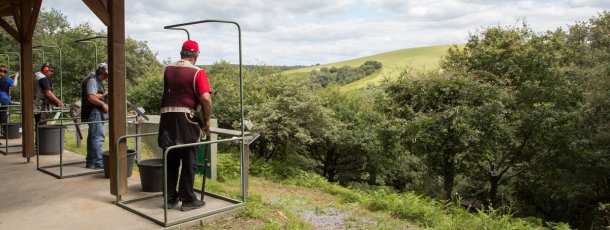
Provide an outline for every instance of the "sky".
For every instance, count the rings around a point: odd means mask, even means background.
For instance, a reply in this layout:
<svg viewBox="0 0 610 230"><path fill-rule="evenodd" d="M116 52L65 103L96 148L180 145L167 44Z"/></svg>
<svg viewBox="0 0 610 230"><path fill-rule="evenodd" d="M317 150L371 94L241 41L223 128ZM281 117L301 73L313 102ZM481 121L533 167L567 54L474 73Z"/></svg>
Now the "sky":
<svg viewBox="0 0 610 230"><path fill-rule="evenodd" d="M235 64L239 64L239 36L241 31L241 42L242 64L247 65L302 65L327 64L402 49L417 47L466 43L468 34L482 28L497 26L503 27L521 25L525 20L534 31L542 32L548 30L564 29L578 21L585 21L610 8L610 0L541 0L531 1L509 0L311 0L304 1L283 0L126 0L126 35L138 41L147 41L149 48L156 53L159 60L178 60L182 43L187 40L187 33L180 30L165 30L164 26L207 20L233 21L239 24L240 31L235 24L219 23L207 23L185 26L191 38L199 43L201 53L197 64L209 64L223 60ZM44 0L42 6L47 11L53 8L60 10L72 25L88 23L97 31L107 29L80 0Z"/></svg>

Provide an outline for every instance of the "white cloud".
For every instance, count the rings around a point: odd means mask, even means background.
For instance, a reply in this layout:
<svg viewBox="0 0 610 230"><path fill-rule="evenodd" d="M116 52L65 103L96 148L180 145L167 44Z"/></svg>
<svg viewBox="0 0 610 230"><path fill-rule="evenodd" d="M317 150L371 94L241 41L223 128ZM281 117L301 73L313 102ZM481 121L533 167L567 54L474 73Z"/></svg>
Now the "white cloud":
<svg viewBox="0 0 610 230"><path fill-rule="evenodd" d="M576 0L503 1L473 0L440 0L436 1L414 0L320 0L298 1L276 0L239 0L235 1L217 0L203 1L195 0L169 1L153 0L126 0L126 34L134 39L148 41L149 47L158 54L160 60L170 57L174 60L178 59L180 45L187 38L183 31L164 30L163 26L209 19L237 21L242 29L243 62L249 64L290 65L307 65L340 61L405 48L435 45L465 43L468 33L482 27L515 25L524 18L535 31L551 30L573 24L577 21L585 21L610 7L610 1ZM206 64L225 59L233 63L238 63L238 43L236 26L226 24L200 24L186 27L191 34L191 38L199 42L203 52L199 64ZM47 0L42 3L47 10L52 7L61 10L73 24L88 22L97 30L106 28L81 1Z"/></svg>

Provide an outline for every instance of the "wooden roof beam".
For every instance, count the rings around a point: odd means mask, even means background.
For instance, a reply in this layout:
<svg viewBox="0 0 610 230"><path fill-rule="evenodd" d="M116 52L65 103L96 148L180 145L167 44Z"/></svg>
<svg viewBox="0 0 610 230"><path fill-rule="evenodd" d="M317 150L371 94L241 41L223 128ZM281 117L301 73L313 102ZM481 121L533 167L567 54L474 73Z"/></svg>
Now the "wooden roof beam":
<svg viewBox="0 0 610 230"><path fill-rule="evenodd" d="M87 6L100 20L106 27L110 26L110 16L108 12L107 5L107 0L82 0Z"/></svg>
<svg viewBox="0 0 610 230"><path fill-rule="evenodd" d="M0 27L1 27L17 41L21 43L22 39L19 32L16 30L7 22L2 18L0 18Z"/></svg>
<svg viewBox="0 0 610 230"><path fill-rule="evenodd" d="M19 17L20 19L20 15L19 8L20 10L20 5L15 3L11 3L11 6L13 14L13 18L16 25L17 31L21 30L20 29L20 22Z"/></svg>

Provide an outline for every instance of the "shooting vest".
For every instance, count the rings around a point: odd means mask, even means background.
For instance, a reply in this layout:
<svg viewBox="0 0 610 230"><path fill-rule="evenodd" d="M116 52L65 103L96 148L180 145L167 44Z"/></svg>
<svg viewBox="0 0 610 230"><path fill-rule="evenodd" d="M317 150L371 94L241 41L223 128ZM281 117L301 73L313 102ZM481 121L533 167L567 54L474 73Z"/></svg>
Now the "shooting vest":
<svg viewBox="0 0 610 230"><path fill-rule="evenodd" d="M34 110L35 112L40 111L50 111L51 108L50 105L44 103L44 101L46 97L42 88L39 83L39 79L46 78L46 76L40 72L36 72L34 75L34 81L33 79L34 89ZM50 81L49 82L51 86L51 90L53 89L52 84Z"/></svg>
<svg viewBox="0 0 610 230"><path fill-rule="evenodd" d="M172 112L183 112L190 113L190 110L194 110L199 102L199 99L195 91L195 83L196 75L200 68L190 63L190 62L182 60L168 65L164 74L164 87L161 113Z"/></svg>
<svg viewBox="0 0 610 230"><path fill-rule="evenodd" d="M101 94L105 93L105 89L103 85L101 80L96 76L94 72L92 72L86 77L82 83L81 87L82 91L81 96L81 119L88 120L93 110L97 110L99 112L103 112L102 106L96 105L92 103L87 100L87 93L86 91L87 87L87 83L92 79L94 79L97 85L97 90L96 94ZM103 97L101 100L107 104L107 97Z"/></svg>
<svg viewBox="0 0 610 230"><path fill-rule="evenodd" d="M195 84L196 74L201 69L187 61L181 60L167 66L164 75L164 89L161 110L161 116L159 125L158 146L162 148L178 144L192 143L199 142L202 135L199 120L194 112L199 101L194 88Z"/></svg>

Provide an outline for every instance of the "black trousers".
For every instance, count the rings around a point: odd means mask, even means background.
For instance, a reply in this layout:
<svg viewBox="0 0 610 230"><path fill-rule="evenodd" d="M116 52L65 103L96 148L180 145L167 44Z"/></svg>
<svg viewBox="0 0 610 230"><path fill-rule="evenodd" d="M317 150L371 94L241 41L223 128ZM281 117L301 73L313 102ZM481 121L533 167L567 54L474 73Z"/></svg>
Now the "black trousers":
<svg viewBox="0 0 610 230"><path fill-rule="evenodd" d="M197 160L197 146L192 147L188 147L171 150L167 155L168 171L167 179L168 183L168 199L174 199L178 198L182 201L188 202L197 199L197 197L194 191L194 182ZM182 161L182 168L179 175L179 169ZM180 174L179 183L178 182L178 178ZM178 192L176 189L178 185Z"/></svg>
<svg viewBox="0 0 610 230"><path fill-rule="evenodd" d="M8 107L0 107L0 123L7 123L8 121Z"/></svg>

